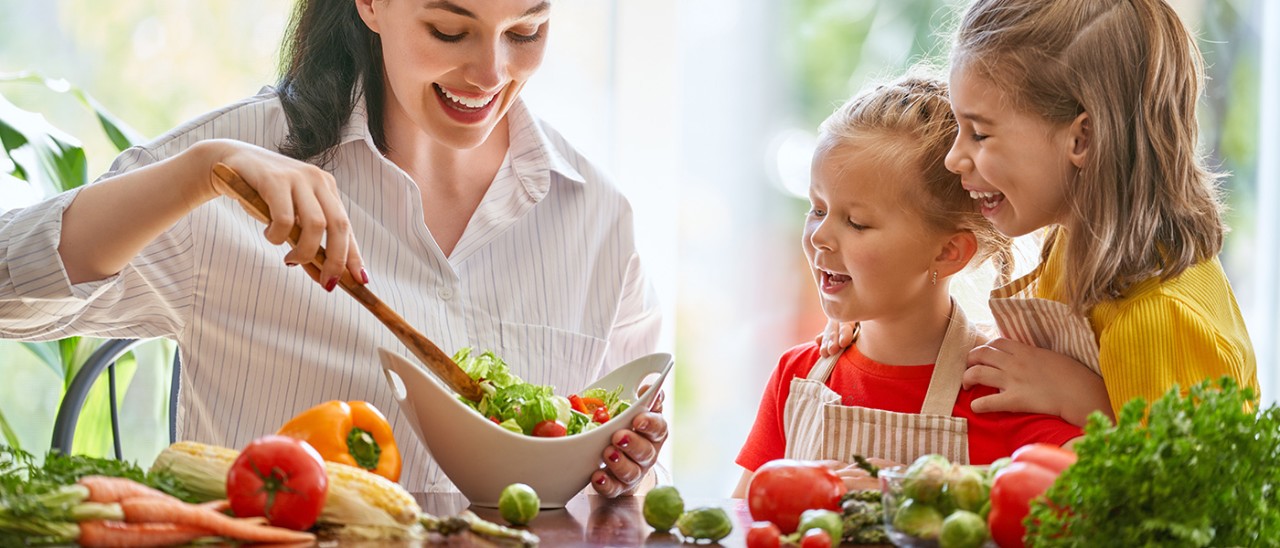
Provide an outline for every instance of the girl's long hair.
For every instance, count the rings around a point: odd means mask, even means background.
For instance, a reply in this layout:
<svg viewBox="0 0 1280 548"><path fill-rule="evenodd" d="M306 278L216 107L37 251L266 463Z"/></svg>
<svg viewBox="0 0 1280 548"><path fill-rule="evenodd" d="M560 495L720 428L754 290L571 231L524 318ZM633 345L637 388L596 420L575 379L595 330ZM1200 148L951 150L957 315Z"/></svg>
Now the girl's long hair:
<svg viewBox="0 0 1280 548"><path fill-rule="evenodd" d="M313 161L322 165L331 159L334 147L339 143L342 128L362 94L365 101L369 130L377 147L386 153L383 126L383 68L380 37L366 26L351 0L300 0L291 19L281 52L281 75L277 89L289 126L288 136L280 148L283 154L297 159Z"/></svg>
<svg viewBox="0 0 1280 548"><path fill-rule="evenodd" d="M1103 300L1121 298L1133 284L1156 276L1166 280L1219 253L1225 231L1217 185L1221 175L1207 169L1197 147L1198 128L1196 110L1203 77L1203 60L1194 39L1169 5L1159 0L977 0L962 17L952 52L953 70L964 70L990 81L996 88L1006 90L1015 108L1058 124L1068 124L1086 111L1093 125L1086 160L1066 194L1072 213L1055 245L1064 245L1063 255L1067 269L1062 290L1067 303L1082 313Z"/></svg>
<svg viewBox="0 0 1280 548"><path fill-rule="evenodd" d="M908 75L868 90L849 100L824 121L820 129L823 137L820 146L829 149L853 145L866 145L882 156L900 161L912 172L921 174L922 188L907 189L916 200L920 217L936 229L947 231L968 231L975 235L979 246L969 266L975 267L990 259L994 263L1000 283L1008 282L1014 266L1011 239L1000 233L980 212L976 203L962 187L960 177L945 167L944 160L956 137L958 126L950 105L947 82L931 75L928 67L916 67Z"/></svg>

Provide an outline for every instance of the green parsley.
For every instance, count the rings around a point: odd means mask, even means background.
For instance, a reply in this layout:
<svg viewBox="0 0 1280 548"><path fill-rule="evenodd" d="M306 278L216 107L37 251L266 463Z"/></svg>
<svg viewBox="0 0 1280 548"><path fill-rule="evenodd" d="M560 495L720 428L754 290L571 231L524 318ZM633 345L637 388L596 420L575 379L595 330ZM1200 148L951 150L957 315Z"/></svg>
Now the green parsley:
<svg viewBox="0 0 1280 548"><path fill-rule="evenodd" d="M1138 398L1124 406L1115 426L1098 412L1089 418L1085 437L1073 447L1080 459L1060 476L1043 498L1034 502L1027 523L1027 546L1276 546L1280 537L1280 465L1280 409L1274 405L1260 412L1256 393L1224 376L1216 387L1207 381L1191 388L1185 397L1176 386L1147 410L1146 402Z"/></svg>

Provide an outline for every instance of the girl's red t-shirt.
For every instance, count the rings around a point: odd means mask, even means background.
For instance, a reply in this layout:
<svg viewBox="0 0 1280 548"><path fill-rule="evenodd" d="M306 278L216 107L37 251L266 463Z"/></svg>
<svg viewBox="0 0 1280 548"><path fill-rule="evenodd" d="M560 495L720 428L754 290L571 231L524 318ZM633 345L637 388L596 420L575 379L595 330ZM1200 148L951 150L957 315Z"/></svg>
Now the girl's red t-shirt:
<svg viewBox="0 0 1280 548"><path fill-rule="evenodd" d="M873 408L904 413L920 413L935 365L900 366L880 364L862 355L852 344L836 363L826 385L842 397L842 405ZM988 464L1026 444L1038 442L1059 445L1084 434L1081 429L1056 416L1041 414L996 412L979 414L972 411L971 402L977 398L997 393L997 389L981 385L960 391L952 415L967 419L970 464ZM736 460L745 469L754 471L762 464L784 456L783 414L792 379L807 376L820 357L818 346L814 342L791 348L781 358L765 389L754 425Z"/></svg>

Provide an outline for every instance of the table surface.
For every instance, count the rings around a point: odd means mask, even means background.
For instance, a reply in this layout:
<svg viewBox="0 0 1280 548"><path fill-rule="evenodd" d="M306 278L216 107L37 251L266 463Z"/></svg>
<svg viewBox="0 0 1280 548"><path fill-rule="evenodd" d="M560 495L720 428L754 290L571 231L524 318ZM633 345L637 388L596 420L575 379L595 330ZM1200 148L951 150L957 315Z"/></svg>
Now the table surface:
<svg viewBox="0 0 1280 548"><path fill-rule="evenodd" d="M644 522L641 509L643 497L626 497L608 499L594 495L579 494L569 502L564 509L544 510L529 524L528 529L540 537L542 547L617 546L689 547L694 546L745 546L745 534L753 520L744 501L740 499L686 499L686 508L713 506L722 508L729 514L734 526L730 535L716 544L685 544L677 534L656 532ZM425 512L439 516L454 515L468 508L467 499L458 493L415 494ZM489 546L489 543L473 535L459 535L445 539L447 544L458 546ZM426 543L382 542L341 542L343 546L359 546L363 548L415 546ZM472 507L468 509L483 518L501 524L506 524L496 509Z"/></svg>

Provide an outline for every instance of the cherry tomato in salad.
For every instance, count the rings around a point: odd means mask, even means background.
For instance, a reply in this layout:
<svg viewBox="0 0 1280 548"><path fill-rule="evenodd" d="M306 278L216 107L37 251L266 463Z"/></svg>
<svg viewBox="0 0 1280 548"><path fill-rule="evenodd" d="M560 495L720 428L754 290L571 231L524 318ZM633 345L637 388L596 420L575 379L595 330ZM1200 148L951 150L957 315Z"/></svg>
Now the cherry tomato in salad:
<svg viewBox="0 0 1280 548"><path fill-rule="evenodd" d="M596 407L593 413L593 420L594 422L603 424L610 420L609 412L607 408L603 406L599 406L601 407Z"/></svg>
<svg viewBox="0 0 1280 548"><path fill-rule="evenodd" d="M231 509L237 517L266 517L270 525L297 530L309 529L321 513L327 495L328 479L323 460L317 451L307 442L281 435L268 435L250 442L233 463L228 473L226 482L227 496Z"/></svg>
<svg viewBox="0 0 1280 548"><path fill-rule="evenodd" d="M532 430L532 435L536 437L562 437L566 435L567 431L564 425L554 420L545 420L536 424Z"/></svg>

